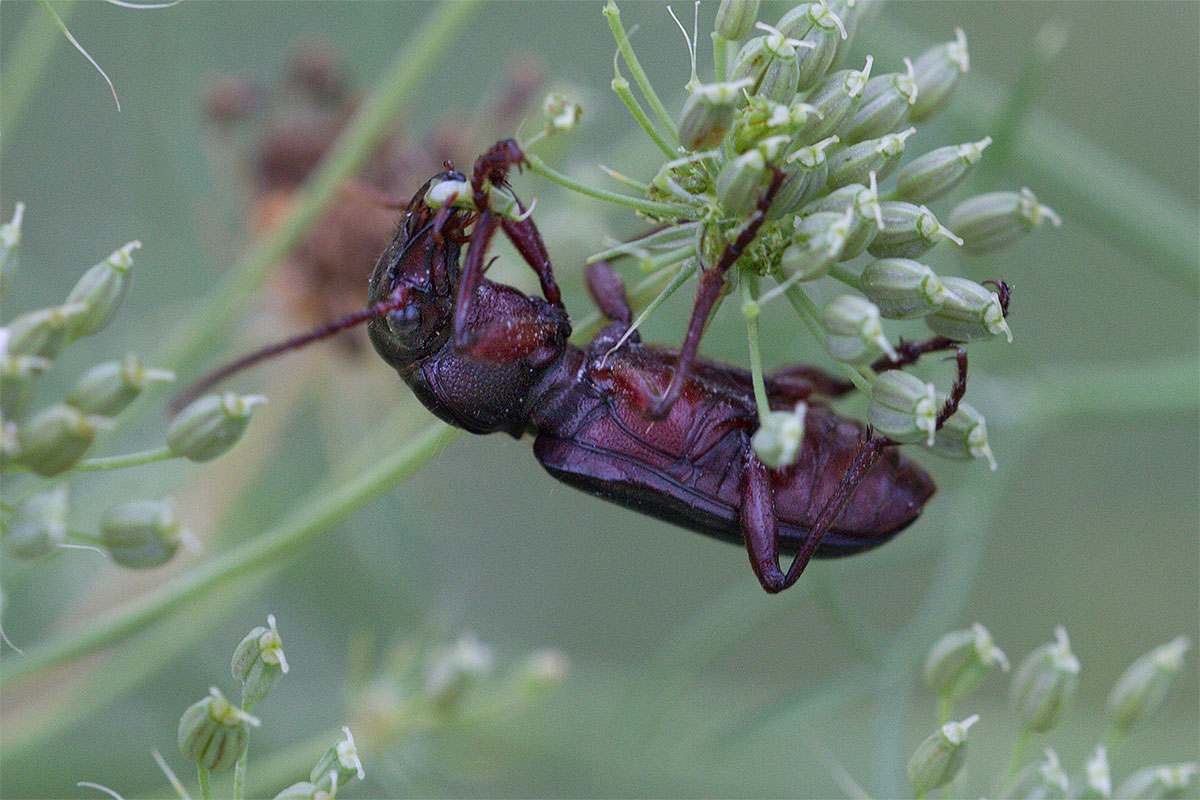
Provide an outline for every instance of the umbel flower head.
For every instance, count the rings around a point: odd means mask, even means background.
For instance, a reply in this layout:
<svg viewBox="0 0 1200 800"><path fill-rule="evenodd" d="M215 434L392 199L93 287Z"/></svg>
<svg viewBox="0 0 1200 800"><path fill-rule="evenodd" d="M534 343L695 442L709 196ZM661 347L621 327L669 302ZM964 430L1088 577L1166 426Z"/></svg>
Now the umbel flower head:
<svg viewBox="0 0 1200 800"><path fill-rule="evenodd" d="M752 0L724 0L718 9L713 33L713 79L701 80L695 64L701 34L685 35L692 63L681 113L673 115L659 98L637 58L614 1L603 10L618 46L613 87L665 158L648 182L613 174L624 184L642 189L645 197L607 195L664 228L651 237L595 255L595 259L634 253L663 288L655 306L695 272L712 269L727 247L755 225L758 232L725 274L726 289L745 277L753 289L743 293L743 308L786 296L818 343L862 391L870 390L884 374L890 385L878 389L899 440L918 442L947 457L992 459L983 418L974 408L958 419L959 430L946 437L935 437L928 412L947 391L920 377L921 397L897 409L896 384L907 391L907 363L873 367L882 358L898 360L893 320L923 321L927 329L908 338L938 336L957 342L1013 337L1006 321L1008 287L938 274L936 248L990 255L1058 217L1028 190L986 193L949 207L940 203L969 176L991 142L990 137L915 152L920 127L946 107L969 68L967 36L960 28L947 40L888 68L870 55L860 64L845 64L851 38L875 3L870 0L820 0L792 4L776 19L759 19L765 8ZM810 294L810 284L829 278L846 289L822 311ZM530 166L541 175L581 189L532 157ZM622 71L621 60L644 99L639 101ZM751 350L759 346L752 324Z"/></svg>

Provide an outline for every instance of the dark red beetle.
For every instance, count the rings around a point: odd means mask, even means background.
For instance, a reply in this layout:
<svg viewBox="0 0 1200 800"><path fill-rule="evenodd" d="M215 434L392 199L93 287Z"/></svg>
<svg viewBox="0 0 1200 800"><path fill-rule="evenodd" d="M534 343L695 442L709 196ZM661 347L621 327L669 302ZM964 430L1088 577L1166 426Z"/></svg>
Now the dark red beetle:
<svg viewBox="0 0 1200 800"><path fill-rule="evenodd" d="M416 193L390 246L380 258L370 279L370 307L364 312L240 360L202 382L205 387L255 361L366 320L373 347L399 373L426 407L444 421L473 433L533 434L535 458L556 478L606 500L730 542L745 542L755 574L768 592L779 592L794 583L811 557L841 557L879 546L915 520L936 488L928 474L885 438L873 436L863 423L837 415L822 401L847 393L852 386L807 366L784 369L765 381L771 409L790 410L801 399L809 404L798 463L778 471L764 466L749 443L759 423L750 374L734 367L698 359L681 366L679 351L643 345L635 332L623 340L632 319L621 282L605 263L588 272L588 288L610 322L584 350L567 342L571 329L542 239L529 216L514 220L489 211L488 186L503 186L508 170L524 159L515 142L505 139L479 158L470 181L470 209L449 202L434 210L426 200L430 188L447 181L464 187L467 177L452 170L437 175ZM485 279L486 252L499 226L538 275L545 299ZM937 337L922 343L901 345L901 359L874 365L879 370L902 366L933 350L957 350L959 378L938 419L939 427L954 411L965 390L966 356L955 342ZM732 264L757 233L778 180L761 200L756 216L721 257L722 270ZM779 562L781 553L795 556L786 572ZM672 403L662 400L674 384L679 390Z"/></svg>

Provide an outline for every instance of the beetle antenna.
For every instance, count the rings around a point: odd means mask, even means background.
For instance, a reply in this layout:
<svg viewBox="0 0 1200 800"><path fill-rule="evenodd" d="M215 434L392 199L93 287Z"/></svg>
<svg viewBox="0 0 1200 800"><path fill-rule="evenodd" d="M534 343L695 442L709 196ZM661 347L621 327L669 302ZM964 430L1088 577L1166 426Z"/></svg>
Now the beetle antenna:
<svg viewBox="0 0 1200 800"><path fill-rule="evenodd" d="M184 391L172 399L168 406L170 413L175 414L209 389L235 374L265 360L327 338L339 332L358 325L396 309L408 302L410 291L408 286L398 286L390 297L375 304L364 310L350 314L306 332L267 346L247 354L206 374L197 380Z"/></svg>

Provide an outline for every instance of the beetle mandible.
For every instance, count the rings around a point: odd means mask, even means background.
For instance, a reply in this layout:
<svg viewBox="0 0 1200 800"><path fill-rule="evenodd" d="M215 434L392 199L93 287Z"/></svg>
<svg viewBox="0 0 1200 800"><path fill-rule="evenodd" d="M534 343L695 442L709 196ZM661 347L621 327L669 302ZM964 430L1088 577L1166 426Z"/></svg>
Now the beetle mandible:
<svg viewBox="0 0 1200 800"><path fill-rule="evenodd" d="M772 411L808 402L803 441L796 464L779 470L766 467L750 445L759 421L750 374L734 367L691 357L689 353L647 345L630 328L632 316L620 279L603 261L588 269L587 288L610 323L583 349L568 342L572 329L537 225L516 200L517 215L501 215L490 209L490 187L505 188L508 171L525 159L514 140L502 140L478 158L470 179L450 167L430 180L412 197L393 241L378 260L369 282L369 307L365 311L239 360L199 382L193 393L257 361L365 321L372 344L434 415L471 433L532 434L535 459L556 479L611 502L747 548L753 571L766 591L775 593L793 585L811 558L847 556L882 544L915 520L936 489L930 476L886 438L874 435L864 423L837 415L825 402L851 391L852 385L809 366L788 367L766 378L766 390ZM498 227L538 275L544 299L485 279L486 253ZM966 388L966 354L956 341L936 337L898 347L899 358L874 363L876 372L906 365L933 351L954 350L959 377L936 420L939 428L954 411ZM755 236L779 182L776 178L737 240L727 245L719 263L726 269ZM1001 284L1002 306L1007 307L1007 287ZM786 571L780 555L794 556Z"/></svg>

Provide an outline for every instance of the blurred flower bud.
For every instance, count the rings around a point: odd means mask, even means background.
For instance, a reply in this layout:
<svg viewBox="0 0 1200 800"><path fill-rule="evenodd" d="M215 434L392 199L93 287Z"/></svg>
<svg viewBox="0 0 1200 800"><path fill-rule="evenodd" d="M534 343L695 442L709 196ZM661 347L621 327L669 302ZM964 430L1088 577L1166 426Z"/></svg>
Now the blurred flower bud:
<svg viewBox="0 0 1200 800"><path fill-rule="evenodd" d="M256 406L266 402L266 398L259 395L240 395L230 392L220 395L209 395L199 398L177 414L169 426L166 435L166 444L172 455L187 458L196 462L206 462L223 454L239 440L248 426L251 411Z"/></svg>
<svg viewBox="0 0 1200 800"><path fill-rule="evenodd" d="M551 92L544 98L542 109L546 123L545 128L547 132L560 132L570 130L576 126L582 114L582 107L561 93Z"/></svg>
<svg viewBox="0 0 1200 800"><path fill-rule="evenodd" d="M268 695L279 675L287 673L289 668L283 650L274 615L267 615L268 627L257 626L246 635L236 648L231 661L232 676L243 686L243 705L259 702Z"/></svg>
<svg viewBox="0 0 1200 800"><path fill-rule="evenodd" d="M960 77L969 70L969 57L965 32L960 28L955 28L955 41L935 45L918 57L914 63L914 75L918 98L909 111L909 121L918 122L936 114L948 104Z"/></svg>
<svg viewBox="0 0 1200 800"><path fill-rule="evenodd" d="M898 369L886 371L878 375L872 385L871 398L868 413L868 421L876 432L899 442L912 442L924 440L929 444L934 443L937 413L940 409L937 403L934 384L923 382L915 376Z"/></svg>
<svg viewBox="0 0 1200 800"><path fill-rule="evenodd" d="M997 469L997 463L989 444L985 418L977 410L964 401L960 401L956 410L937 432L931 450L942 457L959 460L984 458L993 472ZM948 398L945 394L937 393L937 402L940 410Z"/></svg>
<svg viewBox="0 0 1200 800"><path fill-rule="evenodd" d="M55 359L68 343L70 333L76 321L87 312L88 308L84 303L66 303L60 306L42 309L22 314L11 321L7 327L7 350L10 355L26 355L49 359Z"/></svg>
<svg viewBox="0 0 1200 800"><path fill-rule="evenodd" d="M745 105L737 111L733 118L732 126L733 134L731 141L734 151L740 154L754 147L764 138L780 135L789 136L797 126L794 121L792 107L757 95L751 97ZM806 119L808 106L802 103L796 103L797 118Z"/></svg>
<svg viewBox="0 0 1200 800"><path fill-rule="evenodd" d="M1068 794L1081 800L1105 800L1112 796L1112 787L1110 769L1106 748L1102 745L1098 745L1094 754L1086 763L1082 783L1077 790Z"/></svg>
<svg viewBox="0 0 1200 800"><path fill-rule="evenodd" d="M924 316L937 308L944 302L947 293L939 276L929 267L914 260L903 258L888 258L871 261L860 275L860 290L878 306L883 317L894 319L903 319Z"/></svg>
<svg viewBox="0 0 1200 800"><path fill-rule="evenodd" d="M347 726L343 726L344 738L333 745L323 754L310 774L310 780L320 788L334 788L341 785L356 777L361 781L365 775L352 734Z"/></svg>
<svg viewBox="0 0 1200 800"><path fill-rule="evenodd" d="M741 92L753 83L752 79L748 78L738 81L700 85L691 90L682 110L679 127L679 140L683 147L692 151L709 149L720 143L733 122L735 109L742 99Z"/></svg>
<svg viewBox="0 0 1200 800"><path fill-rule="evenodd" d="M839 141L835 135L813 144L802 147L789 154L783 159L786 167L786 176L767 214L768 219L776 219L784 216L812 201L825 191L827 175L826 149Z"/></svg>
<svg viewBox="0 0 1200 800"><path fill-rule="evenodd" d="M1187 792L1197 774L1198 766L1195 762L1172 765L1163 765L1147 767L1136 771L1117 787L1115 797L1132 800L1162 800L1168 798L1182 798L1190 796Z"/></svg>
<svg viewBox="0 0 1200 800"><path fill-rule="evenodd" d="M868 56L863 70L843 70L829 75L806 99L816 110L816 114L797 133L797 140L802 143L812 143L826 138L834 134L853 111L866 86L873 63L872 57Z"/></svg>
<svg viewBox="0 0 1200 800"><path fill-rule="evenodd" d="M898 130L907 119L912 105L918 96L911 60L905 59L907 73L892 73L878 76L868 81L862 93L862 97L851 116L838 130L845 144L852 144Z"/></svg>
<svg viewBox="0 0 1200 800"><path fill-rule="evenodd" d="M882 351L893 357L895 352L883 333L878 308L870 301L856 295L843 294L829 302L822 310L822 323L826 331L825 345L832 358L849 363L860 364L870 361Z"/></svg>
<svg viewBox="0 0 1200 800"><path fill-rule="evenodd" d="M231 705L216 687L212 687L208 696L187 708L181 717L178 729L178 746L183 755L210 772L220 772L232 768L248 746L249 731L247 726L259 726L259 720L240 709Z"/></svg>
<svg viewBox="0 0 1200 800"><path fill-rule="evenodd" d="M968 729L979 720L979 715L973 715L959 722L950 722L943 725L919 745L908 762L907 774L915 795L920 798L933 790L949 784L957 775L965 762Z"/></svg>
<svg viewBox="0 0 1200 800"><path fill-rule="evenodd" d="M113 425L107 418L87 415L70 406L59 404L43 410L18 427L17 436L20 449L20 460L34 472L44 477L52 477L70 468L81 458L92 443L98 431L110 429Z"/></svg>
<svg viewBox="0 0 1200 800"><path fill-rule="evenodd" d="M930 202L946 194L968 176L980 158L984 149L992 143L991 137L986 137L976 142L940 147L922 155L900 169L895 179L895 194L900 199L917 204Z"/></svg>
<svg viewBox="0 0 1200 800"><path fill-rule="evenodd" d="M759 10L760 0L721 0L716 16L715 31L718 36L729 41L734 41L742 39L753 29Z"/></svg>
<svg viewBox="0 0 1200 800"><path fill-rule="evenodd" d="M131 569L141 569L157 567L171 560L185 538L174 500L165 499L160 501L140 500L123 503L107 509L100 518L100 532L104 545L118 564Z"/></svg>
<svg viewBox="0 0 1200 800"><path fill-rule="evenodd" d="M974 623L970 628L949 633L939 639L930 649L926 657L924 667L925 684L940 697L952 700L967 696L977 687L984 674L993 667L998 666L1006 672L1010 667L1004 653L997 647L987 629L979 623Z"/></svg>
<svg viewBox="0 0 1200 800"><path fill-rule="evenodd" d="M1107 701L1108 716L1113 729L1120 735L1124 735L1152 716L1162 704L1171 682L1182 666L1184 655L1190 647L1190 640L1186 637L1179 637L1173 641L1155 648L1137 659L1123 673L1112 688Z"/></svg>
<svg viewBox="0 0 1200 800"><path fill-rule="evenodd" d="M565 655L561 651L550 649L544 649L531 652L520 668L519 674L523 684L528 690L539 693L557 687L562 684L566 677L569 667L569 663Z"/></svg>
<svg viewBox="0 0 1200 800"><path fill-rule="evenodd" d="M95 414L111 417L118 415L140 394L150 381L173 381L175 377L171 371L144 367L137 355L131 352L120 362L108 362L97 365L82 376L65 398L65 402L86 414Z"/></svg>
<svg viewBox="0 0 1200 800"><path fill-rule="evenodd" d="M793 243L786 248L781 256L780 266L790 277L799 274L798 280L815 280L827 274L833 262L839 258L856 223L854 211L848 208L843 212L819 212L803 217L796 217L793 224Z"/></svg>
<svg viewBox="0 0 1200 800"><path fill-rule="evenodd" d="M882 180L888 177L897 167L905 149L905 140L917 131L914 126L902 132L886 134L878 138L863 141L841 150L829 159L828 187L832 189L855 183L861 184L868 182L870 173L875 172L877 180Z"/></svg>
<svg viewBox="0 0 1200 800"><path fill-rule="evenodd" d="M735 217L744 217L749 215L755 208L758 201L765 190L769 173L764 155L756 148L734 158L727 162L717 177L716 186L717 196L726 214Z"/></svg>
<svg viewBox="0 0 1200 800"><path fill-rule="evenodd" d="M0 416L7 420L11 420L22 415L33 393L33 378L49 369L52 365L52 361L39 356L8 354L7 349L8 329L0 327Z"/></svg>
<svg viewBox="0 0 1200 800"><path fill-rule="evenodd" d="M273 800L331 800L336 795L308 781L300 781L287 787L274 796Z"/></svg>
<svg viewBox="0 0 1200 800"><path fill-rule="evenodd" d="M1057 641L1042 645L1030 653L1016 670L1011 686L1011 698L1020 719L1021 730L1043 733L1054 727L1077 691L1080 663L1071 650L1066 630L1060 626L1055 631Z"/></svg>
<svg viewBox="0 0 1200 800"><path fill-rule="evenodd" d="M57 550L66 538L69 507L67 487L61 484L53 489L32 494L19 504L4 530L4 549L14 557L26 559L41 557Z"/></svg>
<svg viewBox="0 0 1200 800"><path fill-rule="evenodd" d="M66 303L82 303L86 305L87 311L72 321L70 336L71 340L94 334L106 326L114 316L130 284L132 261L132 251L141 247L141 242L134 240L115 251L105 260L87 270L68 294Z"/></svg>
<svg viewBox="0 0 1200 800"><path fill-rule="evenodd" d="M14 206L14 212L10 221L0 225L0 282L17 270L19 263L19 247L21 239L21 229L25 207L24 202L17 202Z"/></svg>
<svg viewBox="0 0 1200 800"><path fill-rule="evenodd" d="M796 405L793 411L773 411L760 421L760 427L753 435L751 443L757 457L770 469L782 469L793 465L798 457L804 437L804 421L808 405L802 402Z"/></svg>
<svg viewBox="0 0 1200 800"><path fill-rule="evenodd" d="M1002 332L1012 342L1012 333L1008 326L997 294L982 285L969 280L950 276L941 280L947 292L940 308L925 317L926 324L936 333L957 341L988 338Z"/></svg>
<svg viewBox="0 0 1200 800"><path fill-rule="evenodd" d="M1061 226L1061 220L1053 210L1039 203L1031 191L1024 187L1020 192L992 192L969 198L954 208L949 217L948 227L963 239L963 250L973 254L982 254L996 251L1013 243L1048 220L1056 227Z"/></svg>
<svg viewBox="0 0 1200 800"><path fill-rule="evenodd" d="M1020 770L1000 793L1001 800L1051 800L1055 798L1065 798L1069 787L1069 779L1060 764L1057 754L1053 749L1048 748L1044 751L1045 760L1028 764Z"/></svg>
<svg viewBox="0 0 1200 800"><path fill-rule="evenodd" d="M930 210L924 205L918 206L904 201L882 201L880 207L883 225L867 249L870 254L880 258L917 258L942 241L949 240L958 245L962 245L962 240L941 224Z"/></svg>
<svg viewBox="0 0 1200 800"><path fill-rule="evenodd" d="M436 649L431 652L427 665L425 688L432 704L444 712L454 709L475 680L491 671L493 662L492 650L470 633L463 633L453 645Z"/></svg>

